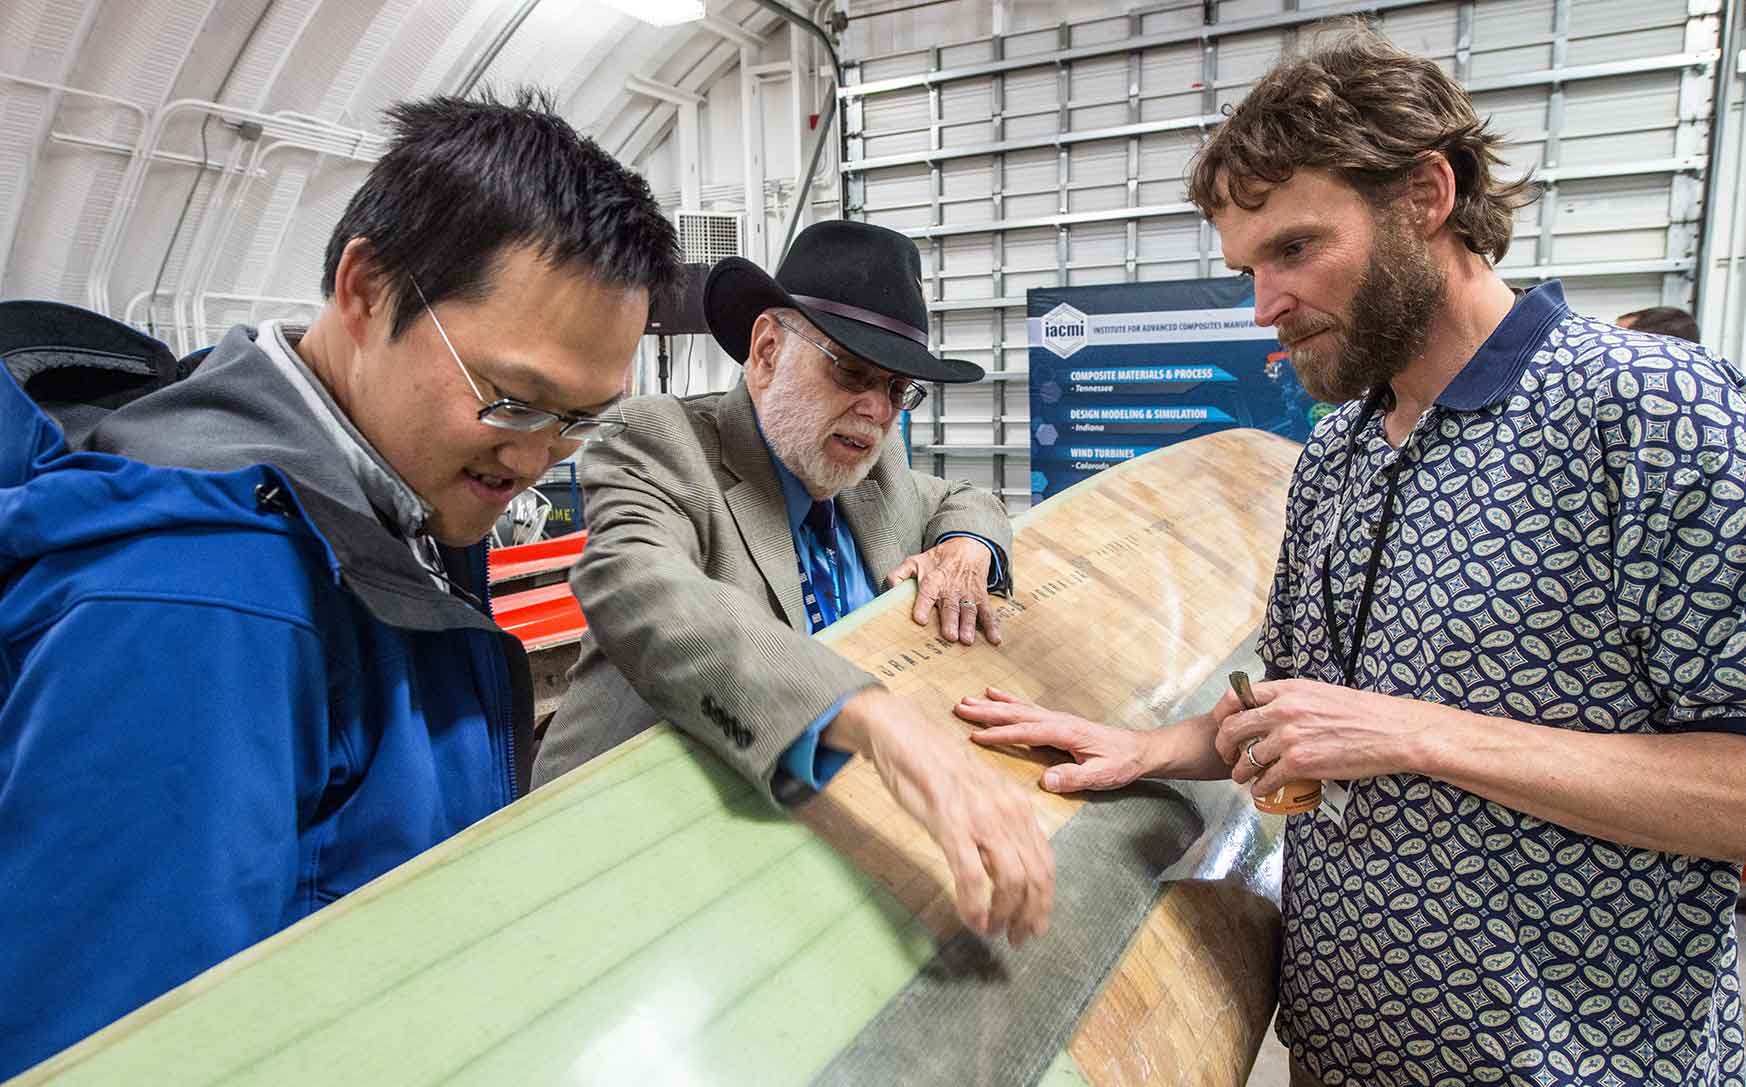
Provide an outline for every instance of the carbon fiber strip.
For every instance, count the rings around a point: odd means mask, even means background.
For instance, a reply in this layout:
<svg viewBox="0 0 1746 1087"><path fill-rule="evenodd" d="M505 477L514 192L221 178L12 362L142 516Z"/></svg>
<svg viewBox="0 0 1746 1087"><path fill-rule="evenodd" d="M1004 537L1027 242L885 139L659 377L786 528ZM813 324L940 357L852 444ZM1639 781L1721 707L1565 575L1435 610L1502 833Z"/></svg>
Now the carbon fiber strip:
<svg viewBox="0 0 1746 1087"><path fill-rule="evenodd" d="M857 1087L870 1083L902 1083L909 1087L1002 1087L1036 1083L1063 1048L1162 893L1176 880L1236 875L1254 883L1264 863L1253 846L1254 812L1228 784L1140 782L1120 792L1094 795L1052 838L1058 867L1055 907L1050 934L1016 951L1003 941L988 942L966 931L957 934L814 1080L816 1087ZM1171 720L1208 710L1225 689L1225 676L1233 669L1259 670L1252 635L1194 691L1171 708Z"/></svg>

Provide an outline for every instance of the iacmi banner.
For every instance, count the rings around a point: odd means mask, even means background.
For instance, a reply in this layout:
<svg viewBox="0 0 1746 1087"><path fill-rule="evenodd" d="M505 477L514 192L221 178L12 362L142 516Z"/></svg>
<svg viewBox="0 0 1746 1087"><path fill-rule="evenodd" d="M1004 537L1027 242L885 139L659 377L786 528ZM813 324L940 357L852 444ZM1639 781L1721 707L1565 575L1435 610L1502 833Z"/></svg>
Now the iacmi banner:
<svg viewBox="0 0 1746 1087"><path fill-rule="evenodd" d="M1272 329L1255 326L1252 283L1240 276L1213 279L1040 289L1027 291L1033 501L1048 497L1104 468L1172 443L1231 427L1257 427L1301 441L1328 407L1316 403L1301 387Z"/></svg>

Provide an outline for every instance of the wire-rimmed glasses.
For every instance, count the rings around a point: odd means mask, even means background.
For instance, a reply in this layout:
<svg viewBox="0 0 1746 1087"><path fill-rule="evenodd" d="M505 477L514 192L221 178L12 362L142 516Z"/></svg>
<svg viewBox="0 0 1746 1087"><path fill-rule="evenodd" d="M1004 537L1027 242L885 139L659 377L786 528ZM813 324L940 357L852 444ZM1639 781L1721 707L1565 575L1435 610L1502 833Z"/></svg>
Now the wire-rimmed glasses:
<svg viewBox="0 0 1746 1087"><path fill-rule="evenodd" d="M531 433L557 425L559 437L564 440L585 443L609 437L622 429L622 422L605 418L605 413L619 406L616 401L597 415L574 415L551 412L511 397L504 397L488 402L481 393L468 367L464 364L415 278L412 284L444 343L480 404L476 419L487 425L520 433Z"/></svg>
<svg viewBox="0 0 1746 1087"><path fill-rule="evenodd" d="M774 318L780 326L820 351L830 363L829 372L834 382L845 391L860 394L882 385L886 386L887 396L894 407L903 411L912 411L922 403L927 393L925 386L907 377L896 375L884 378L867 367L844 359L790 323L779 314Z"/></svg>

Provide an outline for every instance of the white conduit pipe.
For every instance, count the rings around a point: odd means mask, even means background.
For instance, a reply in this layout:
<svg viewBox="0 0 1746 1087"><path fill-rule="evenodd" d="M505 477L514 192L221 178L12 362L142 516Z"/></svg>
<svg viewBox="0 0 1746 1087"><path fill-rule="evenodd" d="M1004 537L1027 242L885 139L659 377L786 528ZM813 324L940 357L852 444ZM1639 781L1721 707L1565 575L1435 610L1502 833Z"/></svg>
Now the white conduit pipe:
<svg viewBox="0 0 1746 1087"><path fill-rule="evenodd" d="M201 297L206 301L225 301L244 302L250 305L252 319L255 307L261 305L292 306L318 310L323 303L319 300L304 298L228 292L208 292ZM134 295L126 305L122 319L124 323L141 330L145 329L145 321L139 313L140 307L154 294L149 290L143 290ZM172 297L172 292L161 290L155 293L158 298Z"/></svg>
<svg viewBox="0 0 1746 1087"><path fill-rule="evenodd" d="M72 76L78 56L88 39L104 5L98 0L83 0L77 24L65 41L55 79L36 84L48 90L48 97L35 125L29 151L15 180L15 191L20 195L15 207L0 224L0 281L4 281L4 271L11 267L12 250L26 206L26 200L38 168L46 154L47 140L66 93L81 93L65 86L65 81Z"/></svg>
<svg viewBox="0 0 1746 1087"><path fill-rule="evenodd" d="M1742 98L1741 121L1736 127L1737 141L1734 180L1736 194L1731 214L1730 240L1721 293L1724 319L1718 349L1738 363L1746 358L1746 335L1737 349L1730 352L1729 345L1734 343L1733 331L1743 302L1735 300L1736 284L1740 279L1743 239L1746 234L1746 126L1746 98Z"/></svg>
<svg viewBox="0 0 1746 1087"><path fill-rule="evenodd" d="M0 80L25 86L87 98L115 105L129 110L137 114L142 128L146 125L149 117L148 111L142 106L130 100L106 94L85 90L68 85L38 80L7 72L0 72Z"/></svg>
<svg viewBox="0 0 1746 1087"><path fill-rule="evenodd" d="M277 151L285 148L304 149L295 141L278 141L266 146L264 138L254 142L249 160L240 177L226 192L228 198L220 225L214 230L203 230L195 239L201 247L198 261L193 246L181 279L188 287L178 290L174 310L178 323L178 336L186 338L187 346L179 348L183 354L210 341L205 316L205 298L224 252L224 242L229 237L254 181L265 172L264 163ZM185 309L188 315L187 330L183 332L180 318ZM215 194L208 207L219 207L219 196Z"/></svg>
<svg viewBox="0 0 1746 1087"><path fill-rule="evenodd" d="M138 154L132 159L117 194L115 209L104 230L87 288L88 307L103 313L110 313L108 283L119 255L122 238L136 208L151 158L170 120L184 112L207 112L229 122L259 124L265 136L295 141L318 153L368 160L378 156L385 142L369 133L284 113L266 114L199 99L179 99L165 104L151 117Z"/></svg>
<svg viewBox="0 0 1746 1087"><path fill-rule="evenodd" d="M198 225L190 241L178 278L178 285L172 301L172 315L178 357L192 351L193 327L198 321L198 316L192 312L193 298L192 284L212 249L222 249L222 245L211 240L220 235L229 218L222 209L230 207L226 202L244 153L244 144L236 143L231 149L223 170L209 195ZM241 169L252 170L259 156L260 144L258 140L247 148L247 166Z"/></svg>
<svg viewBox="0 0 1746 1087"><path fill-rule="evenodd" d="M266 161L281 150L310 150L297 141L278 141L264 147L256 143L256 153L252 158L229 205L225 223L215 236L210 248L210 255L205 261L192 292L193 298L190 305L191 339L196 347L210 342L211 333L206 323L209 299L227 297L210 289L222 256L224 239L228 238L255 182L267 175Z"/></svg>
<svg viewBox="0 0 1746 1087"><path fill-rule="evenodd" d="M266 161L281 149L333 155L361 162L374 162L386 148L385 140L360 131L337 147L331 140L319 141L323 146L312 146L312 141L301 137L266 143L267 137L278 134L279 125L265 126L262 137L254 141L250 161L233 183L226 186L208 202L211 209L223 208L223 221L216 231L204 230L197 236L199 259L190 253L183 279L191 286L177 294L174 310L182 353L211 341L206 319L206 299L224 252L224 246L256 181L266 174ZM301 127L330 128L316 117L288 112L274 115L308 123Z"/></svg>
<svg viewBox="0 0 1746 1087"><path fill-rule="evenodd" d="M111 95L94 92L61 83L39 80L8 72L0 72L0 80L50 92L51 100L45 115L50 126L59 107L58 96L67 95L93 100L124 109L136 114L138 126L133 147L123 151L136 155L149 125L149 114L145 107L129 100ZM19 204L17 213L0 225L0 269L7 264L18 223L18 216L22 214L35 164L34 156L18 180ZM51 128L48 134L51 139L54 134Z"/></svg>

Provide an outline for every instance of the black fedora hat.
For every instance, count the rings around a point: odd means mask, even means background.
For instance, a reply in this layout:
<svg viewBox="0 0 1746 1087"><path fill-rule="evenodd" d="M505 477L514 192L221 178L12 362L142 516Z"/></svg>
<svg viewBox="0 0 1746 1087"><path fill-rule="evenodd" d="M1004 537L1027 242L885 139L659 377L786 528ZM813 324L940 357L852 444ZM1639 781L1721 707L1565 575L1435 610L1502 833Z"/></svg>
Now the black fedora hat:
<svg viewBox="0 0 1746 1087"><path fill-rule="evenodd" d="M919 254L913 242L900 233L862 222L830 219L810 226L796 237L775 278L747 259L731 257L716 263L704 285L703 307L709 328L716 341L739 363L746 362L753 325L760 314L770 308L796 308L831 339L857 357L897 374L928 382L964 383L982 379L983 369L968 361L935 357L928 349L928 312L922 291Z"/></svg>

